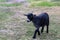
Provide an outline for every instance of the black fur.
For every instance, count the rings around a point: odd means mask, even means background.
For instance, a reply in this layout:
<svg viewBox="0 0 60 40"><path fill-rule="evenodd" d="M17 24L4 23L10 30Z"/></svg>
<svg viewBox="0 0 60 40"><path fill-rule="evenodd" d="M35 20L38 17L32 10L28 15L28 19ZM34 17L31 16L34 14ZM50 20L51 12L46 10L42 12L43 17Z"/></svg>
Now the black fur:
<svg viewBox="0 0 60 40"><path fill-rule="evenodd" d="M33 13L28 13L30 14L25 15L25 17L26 15L29 20L26 21L28 22L32 21L34 25L36 28L35 32L34 33L33 38L36 38L36 34L37 32L39 36L40 35L39 28L42 27L41 32L42 33L43 33L44 27L45 26L47 26L46 32L48 33L49 27L48 28L49 24L49 15L47 13L43 13L37 16L32 14Z"/></svg>

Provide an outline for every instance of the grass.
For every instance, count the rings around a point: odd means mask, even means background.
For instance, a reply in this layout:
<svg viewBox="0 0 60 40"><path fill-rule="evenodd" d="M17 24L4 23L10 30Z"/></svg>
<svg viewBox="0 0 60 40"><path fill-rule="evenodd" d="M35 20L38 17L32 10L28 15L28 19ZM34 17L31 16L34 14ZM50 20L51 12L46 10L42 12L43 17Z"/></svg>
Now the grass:
<svg viewBox="0 0 60 40"><path fill-rule="evenodd" d="M8 0L0 0L0 2L6 2Z"/></svg>
<svg viewBox="0 0 60 40"><path fill-rule="evenodd" d="M30 7L34 7L45 6L49 7L56 6L60 6L60 2L51 2L38 0L26 0L30 3ZM0 6L4 6L8 7L13 6L21 6L23 4L19 3L14 3L12 4L0 4Z"/></svg>
<svg viewBox="0 0 60 40"><path fill-rule="evenodd" d="M60 2L60 0L52 0L50 1L56 2Z"/></svg>
<svg viewBox="0 0 60 40"><path fill-rule="evenodd" d="M6 11L3 11L4 12L0 11L0 40L8 40L9 39L9 34L6 33L7 31L5 31L3 32L3 31L1 31L1 30L7 30L7 27L5 27L6 26L4 23L7 23L7 22L5 22L5 21L7 21L7 19L9 19L9 17L11 17L14 14L13 12L9 12L10 11L6 12L7 10ZM0 9L1 10L1 9ZM4 22L3 22L4 21ZM9 26L8 27L9 27ZM5 32L5 33L4 33Z"/></svg>
<svg viewBox="0 0 60 40"><path fill-rule="evenodd" d="M40 1L38 0L26 0L29 2Z"/></svg>
<svg viewBox="0 0 60 40"><path fill-rule="evenodd" d="M53 2L43 2L39 1L41 2L38 1L36 2L32 2L30 6L34 7L45 6L50 7L55 6L59 6L59 5Z"/></svg>
<svg viewBox="0 0 60 40"><path fill-rule="evenodd" d="M0 21L6 20L7 19L14 14L14 13L8 10L4 9L0 9L1 10L0 13ZM3 10L4 12L2 12ZM4 10L5 10L6 11L4 11Z"/></svg>
<svg viewBox="0 0 60 40"><path fill-rule="evenodd" d="M0 4L0 6L4 6L8 7L15 6L21 6L21 3L15 3L11 4Z"/></svg>
<svg viewBox="0 0 60 40"><path fill-rule="evenodd" d="M45 6L49 7L56 6L60 6L60 1L58 2L53 1L51 2L46 1L42 0L28 0L29 3L30 1L30 6L33 7Z"/></svg>
<svg viewBox="0 0 60 40"><path fill-rule="evenodd" d="M9 12L11 13L0 13L0 21L6 20L8 17L9 16L13 15L13 13Z"/></svg>

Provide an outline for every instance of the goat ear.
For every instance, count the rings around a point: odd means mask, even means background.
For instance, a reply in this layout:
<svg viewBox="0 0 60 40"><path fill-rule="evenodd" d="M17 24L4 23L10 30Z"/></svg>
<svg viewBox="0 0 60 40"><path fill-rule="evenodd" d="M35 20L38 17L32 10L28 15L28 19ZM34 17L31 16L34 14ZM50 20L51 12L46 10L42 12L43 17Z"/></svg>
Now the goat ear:
<svg viewBox="0 0 60 40"><path fill-rule="evenodd" d="M24 14L24 16L27 16L27 14Z"/></svg>

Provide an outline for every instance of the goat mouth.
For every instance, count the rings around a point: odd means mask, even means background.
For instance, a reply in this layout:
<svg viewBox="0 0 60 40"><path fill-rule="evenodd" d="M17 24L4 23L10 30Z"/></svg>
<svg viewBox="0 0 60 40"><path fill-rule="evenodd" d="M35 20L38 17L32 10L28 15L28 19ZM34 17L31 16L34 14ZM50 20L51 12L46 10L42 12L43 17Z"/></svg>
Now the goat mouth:
<svg viewBox="0 0 60 40"><path fill-rule="evenodd" d="M27 20L27 22L30 22L30 20Z"/></svg>

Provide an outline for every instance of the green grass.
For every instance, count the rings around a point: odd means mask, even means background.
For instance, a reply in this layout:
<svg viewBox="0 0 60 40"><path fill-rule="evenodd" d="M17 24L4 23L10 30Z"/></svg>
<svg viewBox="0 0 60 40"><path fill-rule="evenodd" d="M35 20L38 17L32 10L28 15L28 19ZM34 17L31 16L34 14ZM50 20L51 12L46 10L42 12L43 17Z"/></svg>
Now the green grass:
<svg viewBox="0 0 60 40"><path fill-rule="evenodd" d="M51 0L50 2L42 0L26 0L32 4L29 6L34 7L45 6L49 7L56 6L60 6L60 1L58 0Z"/></svg>
<svg viewBox="0 0 60 40"><path fill-rule="evenodd" d="M55 2L54 4L58 6L60 6L60 2Z"/></svg>
<svg viewBox="0 0 60 40"><path fill-rule="evenodd" d="M50 7L53 6L60 6L52 2L43 2L39 1L41 2L37 1L39 2L32 2L31 5L33 7L44 6Z"/></svg>
<svg viewBox="0 0 60 40"><path fill-rule="evenodd" d="M26 1L31 2L37 1L39 0L28 0Z"/></svg>
<svg viewBox="0 0 60 40"><path fill-rule="evenodd" d="M8 7L15 6L21 6L21 4L19 3L14 3L12 4L0 4L0 6L4 6Z"/></svg>
<svg viewBox="0 0 60 40"><path fill-rule="evenodd" d="M6 2L6 0L0 0L0 2Z"/></svg>
<svg viewBox="0 0 60 40"><path fill-rule="evenodd" d="M10 17L15 13L11 12L6 12L2 11L4 12L0 12L0 30L7 30L7 26L6 28L4 23L6 23L5 20L6 22L8 18L9 20L9 16ZM9 39L9 35L5 33L4 35L4 32L0 31L0 40L8 40ZM0 10L1 10L1 9L0 8ZM8 27L9 27L9 26L8 25Z"/></svg>
<svg viewBox="0 0 60 40"><path fill-rule="evenodd" d="M9 12L0 12L0 21L6 20L7 19L15 13Z"/></svg>
<svg viewBox="0 0 60 40"><path fill-rule="evenodd" d="M60 0L50 0L53 2L60 2Z"/></svg>

